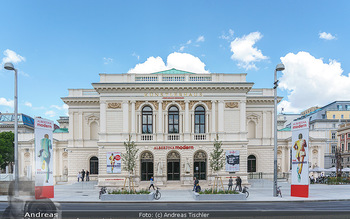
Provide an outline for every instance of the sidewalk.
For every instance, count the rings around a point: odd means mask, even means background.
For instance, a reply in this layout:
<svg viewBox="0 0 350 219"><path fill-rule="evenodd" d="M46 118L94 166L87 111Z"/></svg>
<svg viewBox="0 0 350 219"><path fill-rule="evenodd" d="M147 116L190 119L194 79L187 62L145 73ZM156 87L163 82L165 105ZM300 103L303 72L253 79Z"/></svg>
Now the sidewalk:
<svg viewBox="0 0 350 219"><path fill-rule="evenodd" d="M248 191L249 191L250 195L247 200L242 202L264 202L287 201L322 201L350 200L350 185L334 185L314 184L310 185L310 190L309 198L290 197L290 185L286 182L278 182L278 184L281 188L283 197L273 197L273 185L271 181L265 180L250 180L251 185ZM91 181L89 182L82 182L71 184L63 184L55 185L55 196L52 200L56 202L101 202L98 197L99 189L96 185L97 181ZM176 188L171 185L167 187L161 187L160 191L162 195L161 200L156 200L153 202L198 202L193 199L192 192L192 188L188 187L184 187ZM7 196L0 196L0 202L7 202ZM203 185L202 189L208 188Z"/></svg>

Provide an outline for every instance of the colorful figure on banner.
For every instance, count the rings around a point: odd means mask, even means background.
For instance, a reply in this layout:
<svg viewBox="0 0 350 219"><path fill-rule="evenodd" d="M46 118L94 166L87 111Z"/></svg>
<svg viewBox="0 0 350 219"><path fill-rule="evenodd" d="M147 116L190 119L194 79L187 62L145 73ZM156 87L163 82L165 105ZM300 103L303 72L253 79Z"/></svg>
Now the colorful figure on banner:
<svg viewBox="0 0 350 219"><path fill-rule="evenodd" d="M49 166L51 155L50 151L52 148L52 144L48 134L45 134L43 140L42 138L40 142L41 146L41 151L40 149L39 153L38 157L41 157L42 167L41 165L42 170L48 169L47 170L46 177L46 181L44 182L48 183L49 177L49 173L50 171Z"/></svg>
<svg viewBox="0 0 350 219"><path fill-rule="evenodd" d="M111 171L113 174L113 170L115 163L115 158L113 152L109 158L111 165Z"/></svg>
<svg viewBox="0 0 350 219"><path fill-rule="evenodd" d="M306 151L305 149L307 146L306 140L304 138L303 140L303 135L301 133L298 135L298 139L295 143L293 147L296 151L296 157L298 161L298 165L297 169L298 179L299 183L301 180L301 176L303 165L304 159L306 155Z"/></svg>

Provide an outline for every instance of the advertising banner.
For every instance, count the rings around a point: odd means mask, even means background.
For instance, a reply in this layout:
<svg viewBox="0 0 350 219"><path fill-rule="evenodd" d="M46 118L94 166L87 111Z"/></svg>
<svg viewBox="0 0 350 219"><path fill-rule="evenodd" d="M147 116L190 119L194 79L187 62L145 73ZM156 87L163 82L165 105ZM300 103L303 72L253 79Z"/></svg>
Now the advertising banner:
<svg viewBox="0 0 350 219"><path fill-rule="evenodd" d="M241 151L237 150L229 150L231 151L226 151L226 171L229 172L235 172L239 171L239 159L240 161L239 152Z"/></svg>
<svg viewBox="0 0 350 219"><path fill-rule="evenodd" d="M121 173L121 152L107 152L107 173Z"/></svg>
<svg viewBox="0 0 350 219"><path fill-rule="evenodd" d="M36 199L49 198L54 198L54 193L53 170L53 165L54 161L53 158L53 133L54 125L53 121L40 118L36 117L35 120L35 131L34 135L35 141L35 195Z"/></svg>
<svg viewBox="0 0 350 219"><path fill-rule="evenodd" d="M309 189L308 184L309 186L309 168L308 164L309 150L309 119L303 119L305 120L300 120L292 122L292 179L291 192L291 196L302 197L308 197Z"/></svg>

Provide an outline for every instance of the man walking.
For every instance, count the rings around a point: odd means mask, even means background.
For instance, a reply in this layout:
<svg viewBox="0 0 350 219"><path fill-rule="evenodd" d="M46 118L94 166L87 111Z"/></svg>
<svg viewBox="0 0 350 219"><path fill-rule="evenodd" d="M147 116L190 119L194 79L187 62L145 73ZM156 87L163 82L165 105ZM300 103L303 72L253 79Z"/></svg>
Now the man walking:
<svg viewBox="0 0 350 219"><path fill-rule="evenodd" d="M241 185L242 181L241 178L238 176L237 175L236 182L236 186L234 190L235 192L237 188L238 186L238 188L241 193L242 189Z"/></svg>
<svg viewBox="0 0 350 219"><path fill-rule="evenodd" d="M196 189L197 184L199 184L199 180L195 177L194 178L194 184L193 191L197 190Z"/></svg>
<svg viewBox="0 0 350 219"><path fill-rule="evenodd" d="M228 191L232 190L233 182L232 176L230 176L228 186Z"/></svg>
<svg viewBox="0 0 350 219"><path fill-rule="evenodd" d="M82 181L84 181L85 176L85 172L83 168L82 170L82 174L81 172L82 176Z"/></svg>
<svg viewBox="0 0 350 219"><path fill-rule="evenodd" d="M149 191L152 186L155 191L154 182L154 181L153 177L151 177L150 182Z"/></svg>
<svg viewBox="0 0 350 219"><path fill-rule="evenodd" d="M81 172L78 172L77 177L77 178L78 183L81 177Z"/></svg>
<svg viewBox="0 0 350 219"><path fill-rule="evenodd" d="M86 174L86 181L89 181L89 171L87 169Z"/></svg>

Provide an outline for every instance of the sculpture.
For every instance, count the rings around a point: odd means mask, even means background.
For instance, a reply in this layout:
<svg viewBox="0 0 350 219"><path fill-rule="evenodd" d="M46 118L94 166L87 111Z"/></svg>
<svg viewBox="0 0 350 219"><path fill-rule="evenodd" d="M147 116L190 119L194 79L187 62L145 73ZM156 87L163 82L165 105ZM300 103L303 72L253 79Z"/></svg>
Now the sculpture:
<svg viewBox="0 0 350 219"><path fill-rule="evenodd" d="M162 161L160 159L157 166L157 172L158 176L161 176L162 175L163 165Z"/></svg>

